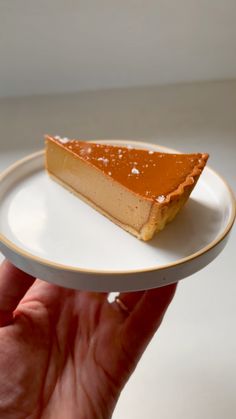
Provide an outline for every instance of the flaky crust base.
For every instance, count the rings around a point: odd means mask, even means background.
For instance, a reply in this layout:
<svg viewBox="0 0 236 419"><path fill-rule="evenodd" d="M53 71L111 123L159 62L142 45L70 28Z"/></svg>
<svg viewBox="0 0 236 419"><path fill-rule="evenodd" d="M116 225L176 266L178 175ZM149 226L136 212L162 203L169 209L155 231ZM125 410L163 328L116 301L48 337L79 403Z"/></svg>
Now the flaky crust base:
<svg viewBox="0 0 236 419"><path fill-rule="evenodd" d="M163 203L155 203L153 204L148 222L143 226L137 237L145 241L150 240L156 232L163 230L167 223L171 222L175 217L184 205L188 199L198 180L205 166L209 156L207 153L201 155L197 165L193 169L191 173L186 177L185 181L180 184L179 187L168 195Z"/></svg>
<svg viewBox="0 0 236 419"><path fill-rule="evenodd" d="M165 226L175 218L178 213L182 208L188 199L193 189L196 184L197 180L192 185L188 185L183 192L182 195L177 195L169 202L162 205L154 204L151 210L150 216L148 221L142 228L137 237L142 240L147 241L151 239L155 234L164 229Z"/></svg>

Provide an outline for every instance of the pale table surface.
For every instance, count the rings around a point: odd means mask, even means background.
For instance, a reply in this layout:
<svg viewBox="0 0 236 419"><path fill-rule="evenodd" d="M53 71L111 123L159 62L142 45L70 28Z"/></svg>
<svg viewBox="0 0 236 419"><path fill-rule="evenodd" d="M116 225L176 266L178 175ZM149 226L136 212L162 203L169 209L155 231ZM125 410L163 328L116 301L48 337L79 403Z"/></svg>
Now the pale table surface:
<svg viewBox="0 0 236 419"><path fill-rule="evenodd" d="M161 87L152 87L91 92L69 95L45 96L0 100L0 171L19 158L43 146L42 137L45 132L67 136L89 138L122 138L143 139L187 152L196 151L207 151L211 155L209 165L223 175L235 191L236 171L235 167L236 155L236 81L230 82L206 83ZM235 260L236 237L234 229L226 248L218 258L203 270L181 282L174 300L159 331L154 337L130 380L122 393L113 416L114 419L184 419L235 419L236 415L236 289Z"/></svg>

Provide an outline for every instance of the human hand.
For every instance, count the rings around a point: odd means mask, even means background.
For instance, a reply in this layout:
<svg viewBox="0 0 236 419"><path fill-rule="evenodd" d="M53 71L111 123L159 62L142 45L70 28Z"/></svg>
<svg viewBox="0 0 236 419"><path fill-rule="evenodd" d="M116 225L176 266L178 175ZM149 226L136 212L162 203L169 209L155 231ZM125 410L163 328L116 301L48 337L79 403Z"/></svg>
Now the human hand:
<svg viewBox="0 0 236 419"><path fill-rule="evenodd" d="M0 268L0 417L4 419L105 419L110 418L123 387L138 363L139 359L162 320L165 312L174 295L176 286L172 285L144 292L122 293L119 297L124 304L123 310L118 302L108 303L107 293L93 293L76 291L62 288L31 277L5 261Z"/></svg>

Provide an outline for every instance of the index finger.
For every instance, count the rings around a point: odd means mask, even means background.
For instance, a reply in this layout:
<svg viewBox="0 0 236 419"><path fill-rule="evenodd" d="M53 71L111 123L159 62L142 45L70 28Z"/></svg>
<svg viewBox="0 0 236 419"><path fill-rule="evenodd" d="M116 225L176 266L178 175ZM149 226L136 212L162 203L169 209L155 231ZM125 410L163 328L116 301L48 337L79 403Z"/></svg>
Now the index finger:
<svg viewBox="0 0 236 419"><path fill-rule="evenodd" d="M176 284L172 284L144 292L140 299L136 304L132 311L123 324L122 333L122 337L123 343L127 352L131 351L132 353L136 352L136 356L139 357L160 325L167 309L174 296L176 289ZM121 298L129 307L129 298L128 294L121 296Z"/></svg>

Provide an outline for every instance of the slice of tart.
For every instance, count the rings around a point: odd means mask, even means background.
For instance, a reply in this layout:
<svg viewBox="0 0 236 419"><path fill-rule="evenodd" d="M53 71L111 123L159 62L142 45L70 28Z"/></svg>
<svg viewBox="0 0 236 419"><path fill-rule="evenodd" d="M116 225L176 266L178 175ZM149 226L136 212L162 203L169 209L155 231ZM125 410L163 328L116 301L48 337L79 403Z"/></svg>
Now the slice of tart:
<svg viewBox="0 0 236 419"><path fill-rule="evenodd" d="M50 176L62 185L77 195L101 213L127 231L139 238L146 241L151 239L155 233L163 229L167 223L173 219L186 202L198 179L208 159L208 154L170 154L123 146L114 146L109 144L71 140L64 138L46 136L46 168Z"/></svg>

